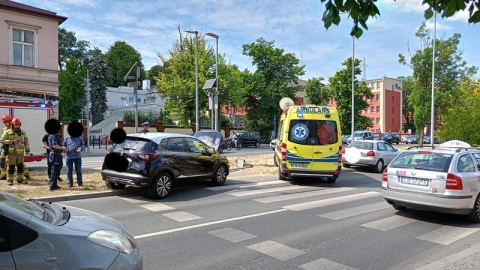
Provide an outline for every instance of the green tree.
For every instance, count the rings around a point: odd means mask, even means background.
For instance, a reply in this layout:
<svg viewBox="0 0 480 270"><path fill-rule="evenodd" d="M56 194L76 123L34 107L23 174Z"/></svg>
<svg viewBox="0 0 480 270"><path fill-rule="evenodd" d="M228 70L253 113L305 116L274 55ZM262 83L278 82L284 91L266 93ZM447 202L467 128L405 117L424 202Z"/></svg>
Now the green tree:
<svg viewBox="0 0 480 270"><path fill-rule="evenodd" d="M336 72L334 76L329 78L331 97L335 100L339 114L342 128L342 134L351 134L352 114L352 59L349 58L341 64L345 67L344 68ZM355 58L354 65L354 130L362 130L373 126L371 119L361 114L368 106L367 99L373 98L373 94L366 84L357 80L357 76L361 76L361 61Z"/></svg>
<svg viewBox="0 0 480 270"><path fill-rule="evenodd" d="M263 38L258 38L256 43L243 44L243 55L250 57L252 60L252 65L256 66L256 70L251 74L244 77L243 81L246 97L245 101L247 113L246 116L247 122L246 129L260 132L261 136L269 138L274 126L273 120L275 115L278 120L281 112L278 103L282 97L286 97L295 98L295 93L301 89L298 85L298 78L304 74L304 66L299 65L299 59L292 53L285 53L283 49L275 48L274 41L268 41Z"/></svg>
<svg viewBox="0 0 480 270"><path fill-rule="evenodd" d="M415 82L413 77L411 76L402 76L397 78L398 80L402 82L402 88L403 86L402 93L402 107L403 105L402 112L403 118L405 122L404 123L403 130L408 130L409 128L412 132L412 134L417 132L416 131L416 130L413 118L414 114L414 108L412 104L412 102L410 102L410 97L414 88L414 86Z"/></svg>
<svg viewBox="0 0 480 270"><path fill-rule="evenodd" d="M108 65L109 71L109 86L114 87L118 87L126 84L124 78L127 73L133 65L137 62L137 66L143 67L141 60L141 54L137 51L125 41L116 41L109 49L105 55L105 59ZM145 78L145 71L141 68L140 81ZM129 75L134 75L134 71Z"/></svg>
<svg viewBox="0 0 480 270"><path fill-rule="evenodd" d="M453 106L459 97L459 93L458 89L463 78L469 77L476 72L476 67L468 67L466 61L463 60L462 53L458 47L461 35L456 33L450 39L436 39L434 84L435 92L435 101L434 112L436 116L441 111L447 110ZM405 56L399 53L399 62L404 65L409 66L413 71L413 84L412 93L410 97L410 104L413 106L415 129L420 132L420 137L423 138L423 128L427 126L431 123L432 61L433 43L425 24L424 22L420 27L416 34L420 41L421 48L416 50L408 63Z"/></svg>
<svg viewBox="0 0 480 270"><path fill-rule="evenodd" d="M319 0L323 3L325 3L325 10L322 17L322 21L324 22L324 26L327 30L332 24L338 25L341 21L340 14L347 13L353 20L354 24L350 34L359 38L363 33L363 29L368 30L367 21L371 18L380 16L380 11L376 4L377 0ZM423 4L428 5L423 16L427 19L431 18L434 14L434 11L439 12L444 19L452 16L458 12L468 9L469 13L469 23L476 23L480 21L480 11L478 7L480 6L480 0L423 0Z"/></svg>
<svg viewBox="0 0 480 270"><path fill-rule="evenodd" d="M156 78L159 77L163 69L163 66L159 65L153 65L146 73L146 79L150 80L151 84L150 85L152 89L155 88L156 84Z"/></svg>
<svg viewBox="0 0 480 270"><path fill-rule="evenodd" d="M107 103L106 93L108 77L108 68L106 62L103 58L98 58L92 62L89 66L90 73L89 76L91 84L91 106L90 110L92 118L92 124L95 125L104 120L104 115L103 115L108 108Z"/></svg>
<svg viewBox="0 0 480 270"><path fill-rule="evenodd" d="M58 35L58 62L60 71L62 71L67 61L72 58L76 58L82 66L86 67L94 59L102 56L102 53L100 49L96 47L93 49L90 48L90 42L83 40L77 41L75 34L75 32L66 30L65 28L59 28Z"/></svg>
<svg viewBox="0 0 480 270"><path fill-rule="evenodd" d="M455 139L464 141L474 145L480 145L480 134L478 131L478 119L480 119L480 107L477 105L480 104L480 81L476 81L470 78L465 78L462 83L460 89L460 95L456 102L456 106L452 107L447 110L439 112L442 120L442 124L438 129L436 133L440 138L447 139Z"/></svg>
<svg viewBox="0 0 480 270"><path fill-rule="evenodd" d="M325 86L326 85L321 82L325 79L321 77L317 78L312 78L307 81L305 88L305 93L309 104L322 105L326 106L327 105L330 98L329 88Z"/></svg>
<svg viewBox="0 0 480 270"><path fill-rule="evenodd" d="M60 80L59 95L63 98L59 104L59 108L60 118L63 121L75 121L81 118L81 111L80 107L77 107L76 104L77 100L85 98L85 86L86 68L81 65L80 61L76 58L71 58L66 62L65 69L59 72L59 82Z"/></svg>

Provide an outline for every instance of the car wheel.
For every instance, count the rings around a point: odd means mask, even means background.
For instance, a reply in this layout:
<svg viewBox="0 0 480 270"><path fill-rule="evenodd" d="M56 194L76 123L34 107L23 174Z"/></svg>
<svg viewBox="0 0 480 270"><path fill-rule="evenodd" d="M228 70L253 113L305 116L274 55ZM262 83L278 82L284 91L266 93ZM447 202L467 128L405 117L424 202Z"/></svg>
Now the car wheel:
<svg viewBox="0 0 480 270"><path fill-rule="evenodd" d="M106 180L106 185L109 189L116 190L122 189L125 188L126 185L124 184L118 183L107 181Z"/></svg>
<svg viewBox="0 0 480 270"><path fill-rule="evenodd" d="M224 149L223 150L223 146L221 145L220 145L218 150L220 154L222 154Z"/></svg>
<svg viewBox="0 0 480 270"><path fill-rule="evenodd" d="M327 183L328 183L332 184L336 182L337 177L327 177Z"/></svg>
<svg viewBox="0 0 480 270"><path fill-rule="evenodd" d="M276 158L274 154L274 166L278 166L278 163Z"/></svg>
<svg viewBox="0 0 480 270"><path fill-rule="evenodd" d="M351 166L351 165L343 163L343 167L346 168L350 168Z"/></svg>
<svg viewBox="0 0 480 270"><path fill-rule="evenodd" d="M257 143L256 141L255 146L257 149L260 145L260 143L258 142Z"/></svg>
<svg viewBox="0 0 480 270"><path fill-rule="evenodd" d="M281 166L279 163L278 170L278 176L279 180L287 180L287 174L283 173L281 170Z"/></svg>
<svg viewBox="0 0 480 270"><path fill-rule="evenodd" d="M227 170L225 166L220 164L212 178L212 183L217 186L222 185L226 182L227 174Z"/></svg>
<svg viewBox="0 0 480 270"><path fill-rule="evenodd" d="M157 199L161 199L166 197L170 192L172 188L173 184L173 180L170 174L166 173L160 173L160 174L151 185L149 189L150 195L152 198Z"/></svg>
<svg viewBox="0 0 480 270"><path fill-rule="evenodd" d="M478 223L480 222L480 194L476 199L474 204L473 207L472 211L468 214L468 219L473 222Z"/></svg>
<svg viewBox="0 0 480 270"><path fill-rule="evenodd" d="M237 150L239 150L243 147L242 142L237 142L236 146Z"/></svg>
<svg viewBox="0 0 480 270"><path fill-rule="evenodd" d="M384 164L382 159L378 160L374 168L375 172L379 173L383 171Z"/></svg>

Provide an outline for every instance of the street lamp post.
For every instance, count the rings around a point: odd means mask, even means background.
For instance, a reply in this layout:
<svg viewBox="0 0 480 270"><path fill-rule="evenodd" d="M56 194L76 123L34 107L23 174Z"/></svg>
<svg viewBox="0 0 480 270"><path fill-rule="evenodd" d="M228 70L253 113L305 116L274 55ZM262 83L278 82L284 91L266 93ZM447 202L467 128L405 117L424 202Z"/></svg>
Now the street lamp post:
<svg viewBox="0 0 480 270"><path fill-rule="evenodd" d="M432 147L434 146L434 124L435 120L434 113L434 97L435 91L434 93L435 81L434 83L435 75L435 55L436 25L436 13L435 11L434 18L434 32L432 54L432 83L431 96L432 94L431 101L431 124L430 139Z"/></svg>
<svg viewBox="0 0 480 270"><path fill-rule="evenodd" d="M199 104L198 97L198 31L194 31L188 30L184 32L196 34L195 35L195 40L196 38L195 45L195 125L196 123L195 131L198 132L199 130L199 111L198 102Z"/></svg>
<svg viewBox="0 0 480 270"><path fill-rule="evenodd" d="M354 43L355 38L356 37L352 36L352 104L351 108L352 106L351 125L351 129L352 143L354 140L354 100L354 66L355 56L354 58L355 52L355 41Z"/></svg>
<svg viewBox="0 0 480 270"><path fill-rule="evenodd" d="M213 95L213 108L212 112L215 111L214 116L215 114L215 130L218 131L220 130L219 125L219 121L218 112L219 108L218 97L219 93L218 88L219 83L218 78L218 43L219 35L217 35L213 33L208 33L205 35L212 37L216 39L216 84L215 91Z"/></svg>

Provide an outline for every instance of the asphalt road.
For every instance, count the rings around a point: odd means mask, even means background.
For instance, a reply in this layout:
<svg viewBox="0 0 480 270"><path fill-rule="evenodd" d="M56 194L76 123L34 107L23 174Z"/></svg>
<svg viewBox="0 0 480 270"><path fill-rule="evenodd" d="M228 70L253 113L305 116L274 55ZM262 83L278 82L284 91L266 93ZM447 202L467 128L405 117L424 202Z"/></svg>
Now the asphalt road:
<svg viewBox="0 0 480 270"><path fill-rule="evenodd" d="M148 198L145 191L136 189L127 195L62 202L63 205L80 207L101 213L121 221L137 239L144 259L145 269L305 269L443 269L476 269L462 267L462 259L480 251L480 226L466 221L458 216L412 210L398 213L382 199L380 191L381 175L364 170L349 170L343 170L335 185L315 178L302 178L295 181L279 181L276 175L261 175L239 171L231 174L225 186L214 187L205 182L197 182L180 185L164 200L153 201Z"/></svg>

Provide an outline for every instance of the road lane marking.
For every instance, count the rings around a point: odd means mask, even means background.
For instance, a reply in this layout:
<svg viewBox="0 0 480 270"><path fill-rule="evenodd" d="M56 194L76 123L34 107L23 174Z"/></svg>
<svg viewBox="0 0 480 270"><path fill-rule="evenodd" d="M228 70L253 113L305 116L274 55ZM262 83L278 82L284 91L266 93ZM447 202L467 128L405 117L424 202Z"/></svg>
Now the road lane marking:
<svg viewBox="0 0 480 270"><path fill-rule="evenodd" d="M476 232L480 230L480 228L459 227L453 226L449 226L447 225L426 234L417 237L417 239L423 240L444 245L448 245L456 241Z"/></svg>
<svg viewBox="0 0 480 270"><path fill-rule="evenodd" d="M281 184L285 184L285 181L276 180L274 181L256 182L245 184L239 184L229 185L214 187L206 188L206 189L214 191L228 190L233 189L238 189L254 187L261 186L270 185Z"/></svg>
<svg viewBox="0 0 480 270"><path fill-rule="evenodd" d="M258 237L257 236L238 230L228 227L230 228L226 228L212 231L208 232L208 233L233 243L236 243L254 238Z"/></svg>
<svg viewBox="0 0 480 270"><path fill-rule="evenodd" d="M147 199L143 197L139 196L135 196L137 197L132 197L126 198L122 197L121 199L128 202L133 204L146 203L151 203L152 201L151 199Z"/></svg>
<svg viewBox="0 0 480 270"><path fill-rule="evenodd" d="M322 258L317 260L298 266L306 270L351 270L356 269L339 263Z"/></svg>
<svg viewBox="0 0 480 270"><path fill-rule="evenodd" d="M458 252L426 265L416 269L417 270L434 270L441 269L447 266L448 266L448 264L456 262L460 260L468 257L476 253L480 252L480 244L475 244L477 245L471 246L471 247Z"/></svg>
<svg viewBox="0 0 480 270"><path fill-rule="evenodd" d="M334 220L337 220L347 218L364 214L381 210L389 208L392 208L389 204L384 201L381 202L359 206L337 211L326 213L318 216Z"/></svg>
<svg viewBox="0 0 480 270"><path fill-rule="evenodd" d="M411 218L395 215L397 216L394 216L375 221L368 223L363 224L360 226L362 226L382 231L386 231L394 229L412 223L416 222L417 220Z"/></svg>
<svg viewBox="0 0 480 270"><path fill-rule="evenodd" d="M249 196L254 195L282 191L295 190L299 189L310 188L307 186L282 186L284 187L279 187L264 189L258 189L254 190L242 191L227 193L230 195L237 197Z"/></svg>
<svg viewBox="0 0 480 270"><path fill-rule="evenodd" d="M362 193L333 198L314 201L303 203L290 205L282 207L282 208L295 211L300 211L327 206L348 202L369 198L378 196L382 195L378 192L366 192Z"/></svg>
<svg viewBox="0 0 480 270"><path fill-rule="evenodd" d="M172 212L163 214L163 216L165 216L179 222L183 222L192 220L201 219L201 217L194 215L184 211L180 211L176 212Z"/></svg>
<svg viewBox="0 0 480 270"><path fill-rule="evenodd" d="M274 241L269 240L267 241L261 242L253 245L247 246L247 248L260 252L264 254L283 261L286 261L292 258L305 254L305 251L298 250Z"/></svg>
<svg viewBox="0 0 480 270"><path fill-rule="evenodd" d="M151 203L147 204L139 205L142 207L153 212L156 212L170 210L174 209L176 208L160 203Z"/></svg>
<svg viewBox="0 0 480 270"><path fill-rule="evenodd" d="M311 191L299 193L290 194L274 196L267 197L255 199L253 200L255 201L263 203L267 203L283 201L300 198L304 198L309 197L321 195L331 194L340 192L356 190L354 188L350 188L346 187L344 188L338 188L326 189Z"/></svg>
<svg viewBox="0 0 480 270"><path fill-rule="evenodd" d="M220 224L228 222L247 219L262 216L279 213L282 212L287 211L287 209L279 209L277 210L276 210L265 212L249 215L232 218L221 220L214 221L205 223L188 226L162 231L145 234L134 236L135 239L139 239L144 238L161 235L177 232L182 231L198 228L204 227L212 225Z"/></svg>
<svg viewBox="0 0 480 270"><path fill-rule="evenodd" d="M258 174L248 175L242 174L244 175L233 176L229 175L228 178L229 179L236 179L241 180L245 178L261 177L262 178L268 177L270 178L274 177L272 175L264 174ZM284 180L283 182L285 182Z"/></svg>

